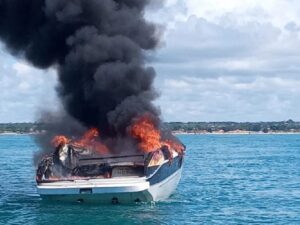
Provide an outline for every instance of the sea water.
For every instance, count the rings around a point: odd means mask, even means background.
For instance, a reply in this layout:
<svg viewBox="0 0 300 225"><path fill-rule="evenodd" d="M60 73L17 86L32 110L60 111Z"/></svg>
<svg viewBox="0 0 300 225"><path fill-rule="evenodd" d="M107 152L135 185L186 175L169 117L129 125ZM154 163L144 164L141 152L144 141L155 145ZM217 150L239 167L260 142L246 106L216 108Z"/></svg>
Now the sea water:
<svg viewBox="0 0 300 225"><path fill-rule="evenodd" d="M0 136L0 224L51 224L90 225L105 224L210 224L300 224L300 135L180 135L179 137L187 147L182 178L176 192L171 198L164 202L132 205L106 205L68 204L46 202L42 201L36 191L35 176L35 167L33 161L33 155L38 149L33 136Z"/></svg>

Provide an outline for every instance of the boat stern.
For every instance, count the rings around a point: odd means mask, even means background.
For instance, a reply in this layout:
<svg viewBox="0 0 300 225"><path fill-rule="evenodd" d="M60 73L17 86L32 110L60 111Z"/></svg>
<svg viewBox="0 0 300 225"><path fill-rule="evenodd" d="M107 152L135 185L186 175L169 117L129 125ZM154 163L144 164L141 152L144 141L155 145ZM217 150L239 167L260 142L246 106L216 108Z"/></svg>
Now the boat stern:
<svg viewBox="0 0 300 225"><path fill-rule="evenodd" d="M96 179L82 180L64 181L60 181L48 183L42 183L37 185L38 192L43 199L47 200L51 200L67 202L83 202L120 203L126 203L143 202L152 201L153 199L151 195L148 191L151 184L144 178L113 178L111 179Z"/></svg>

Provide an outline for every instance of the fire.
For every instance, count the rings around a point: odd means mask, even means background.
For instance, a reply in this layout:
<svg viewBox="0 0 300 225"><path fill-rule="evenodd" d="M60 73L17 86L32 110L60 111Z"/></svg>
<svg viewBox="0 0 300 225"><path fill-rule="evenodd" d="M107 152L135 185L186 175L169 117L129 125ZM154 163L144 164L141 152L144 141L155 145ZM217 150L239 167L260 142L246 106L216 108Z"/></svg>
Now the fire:
<svg viewBox="0 0 300 225"><path fill-rule="evenodd" d="M61 145L65 145L69 143L71 141L66 137L61 135L59 136L55 136L51 142L51 144L55 147L59 147Z"/></svg>
<svg viewBox="0 0 300 225"><path fill-rule="evenodd" d="M180 143L177 142L170 139L162 140L160 130L156 127L154 122L150 114L145 114L134 121L129 130L129 134L138 141L138 146L140 150L146 153L154 152L162 148L162 146L166 146L170 152L175 151L180 154L184 154L184 146ZM57 136L53 138L52 142L51 142L53 146L58 147L61 145L69 144L77 148L82 148L89 149L98 153L102 154L106 154L110 151L104 144L99 141L100 132L96 128L92 128L85 133L81 138L76 140L72 140L64 136Z"/></svg>
<svg viewBox="0 0 300 225"><path fill-rule="evenodd" d="M160 132L159 130L155 128L154 123L150 116L146 114L135 121L130 130L132 137L136 138L139 142L139 148L145 152L147 153L155 151L161 147L161 140L160 142L161 137Z"/></svg>
<svg viewBox="0 0 300 225"><path fill-rule="evenodd" d="M162 140L160 130L155 127L154 122L150 115L146 114L136 120L131 127L130 132L131 136L136 139L137 139L139 143L138 145L141 150L146 153L154 152L161 148L163 146L167 146L167 147L171 152L173 150L180 154L184 154L184 147L182 144L175 141L169 139L165 140Z"/></svg>
<svg viewBox="0 0 300 225"><path fill-rule="evenodd" d="M88 130L83 136L81 139L75 142L74 141L74 145L76 145L82 147L87 146L94 142L97 137L99 137L99 131L95 128L91 128L93 129Z"/></svg>
<svg viewBox="0 0 300 225"><path fill-rule="evenodd" d="M81 139L73 143L73 145L82 148L86 148L84 147L90 148L99 153L102 154L108 153L109 150L108 149L105 145L96 140L100 135L99 131L95 128L92 128L85 133Z"/></svg>
<svg viewBox="0 0 300 225"><path fill-rule="evenodd" d="M108 149L105 145L98 141L97 139L99 136L100 135L98 130L95 128L93 128L89 130L78 140L74 140L76 141L71 140L64 136L55 136L51 142L53 146L57 147L61 145L71 144L72 145L79 148L88 148L98 153L102 153L103 154L108 153L109 150Z"/></svg>
<svg viewBox="0 0 300 225"><path fill-rule="evenodd" d="M162 145L164 145L168 147L169 149L173 149L178 153L182 155L183 153L184 155L184 150L185 150L183 145L172 140L164 140L162 143Z"/></svg>

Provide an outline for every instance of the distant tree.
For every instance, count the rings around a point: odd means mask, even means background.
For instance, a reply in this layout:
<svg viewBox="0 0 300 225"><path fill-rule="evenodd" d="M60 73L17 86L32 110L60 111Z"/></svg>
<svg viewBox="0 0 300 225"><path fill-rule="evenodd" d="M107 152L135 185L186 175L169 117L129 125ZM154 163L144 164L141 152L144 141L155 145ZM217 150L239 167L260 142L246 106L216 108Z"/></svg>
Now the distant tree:
<svg viewBox="0 0 300 225"><path fill-rule="evenodd" d="M268 128L264 128L263 131L263 133L268 133L269 131L269 129Z"/></svg>

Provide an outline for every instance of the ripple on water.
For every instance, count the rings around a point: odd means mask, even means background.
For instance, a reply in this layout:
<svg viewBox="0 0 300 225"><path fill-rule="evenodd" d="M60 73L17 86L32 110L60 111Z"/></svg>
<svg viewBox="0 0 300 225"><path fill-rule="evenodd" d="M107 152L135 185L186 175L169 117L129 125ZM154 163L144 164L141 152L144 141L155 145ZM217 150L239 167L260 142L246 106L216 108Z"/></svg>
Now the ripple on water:
<svg viewBox="0 0 300 225"><path fill-rule="evenodd" d="M177 191L171 198L164 202L148 204L107 206L76 204L57 204L42 202L36 192L34 178L35 170L32 161L32 155L38 149L30 136L0 136L1 165L0 176L0 224L70 224L74 225L97 224L232 224L260 224L264 223L277 224L300 224L300 147L300 135L186 135L178 136L187 145L187 151L182 179Z"/></svg>

